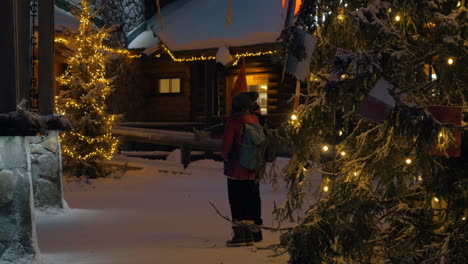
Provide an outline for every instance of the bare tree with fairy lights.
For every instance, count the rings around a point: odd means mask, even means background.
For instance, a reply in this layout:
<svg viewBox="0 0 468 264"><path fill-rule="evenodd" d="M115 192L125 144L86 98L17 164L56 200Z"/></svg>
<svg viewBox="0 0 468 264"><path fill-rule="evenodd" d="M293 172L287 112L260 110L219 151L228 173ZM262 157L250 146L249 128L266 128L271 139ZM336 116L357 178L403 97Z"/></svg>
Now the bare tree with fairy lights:
<svg viewBox="0 0 468 264"><path fill-rule="evenodd" d="M83 0L80 9L76 11L80 24L77 32L72 34L71 39L67 43L67 48L71 51L67 60L68 67L65 73L57 79L62 88L60 94L57 98L57 112L66 116L72 124L73 128L71 132L61 135L64 169L74 176L95 177L104 176L106 172L101 164L96 163L100 160L110 160L116 151L119 141L110 133L118 116L106 114L106 101L113 89L112 84L113 78L109 78L106 72L106 66L112 54L112 50L105 46L104 41L112 30L105 27L98 29L92 20L98 12L92 8L87 0Z"/></svg>
<svg viewBox="0 0 468 264"><path fill-rule="evenodd" d="M304 0L294 26L283 31L284 56L295 52L298 58L303 50L295 41L293 31L299 29L317 37L317 44L311 60L308 91L299 95L301 103L288 123L278 129L276 137L291 146L293 155L284 173L288 188L288 199L278 211L279 219L295 218L295 210L305 210L297 226L282 235L281 245L290 253L290 264L351 263L468 263L467 239L468 195L468 117L467 38L467 22L468 14L465 1L431 0L423 1L401 0L340 1ZM323 177L317 200L314 204L306 204L308 182L312 180L312 171L319 171Z"/></svg>

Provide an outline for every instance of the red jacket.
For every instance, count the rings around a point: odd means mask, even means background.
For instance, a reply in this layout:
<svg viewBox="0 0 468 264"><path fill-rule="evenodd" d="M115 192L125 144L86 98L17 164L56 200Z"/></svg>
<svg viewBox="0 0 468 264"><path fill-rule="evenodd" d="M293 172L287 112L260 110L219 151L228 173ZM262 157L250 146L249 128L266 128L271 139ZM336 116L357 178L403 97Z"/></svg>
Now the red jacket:
<svg viewBox="0 0 468 264"><path fill-rule="evenodd" d="M248 112L242 113L243 112L233 114L229 117L226 123L225 130L222 143L222 157L225 162L224 165L224 174L232 178L243 180L254 180L256 177L255 173L248 170L240 165L239 158L240 147L242 143L241 129L245 123L250 124L259 123L258 117L254 114Z"/></svg>

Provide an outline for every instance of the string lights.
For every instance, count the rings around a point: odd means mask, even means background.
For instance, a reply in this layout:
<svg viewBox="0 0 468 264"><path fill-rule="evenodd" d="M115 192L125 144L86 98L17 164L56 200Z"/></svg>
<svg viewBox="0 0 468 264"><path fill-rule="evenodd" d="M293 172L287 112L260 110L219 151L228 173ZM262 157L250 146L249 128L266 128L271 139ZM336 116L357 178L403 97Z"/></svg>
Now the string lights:
<svg viewBox="0 0 468 264"><path fill-rule="evenodd" d="M128 50L124 49L115 49L104 45L99 48L101 48L108 52L121 55L131 59L137 59L142 57L142 55L140 54L134 54ZM61 37L55 37L54 42L59 44L68 45L69 43L70 42L66 39Z"/></svg>
<svg viewBox="0 0 468 264"><path fill-rule="evenodd" d="M180 62L188 62L201 61L216 60L216 56L200 56L196 57L196 56L177 58L165 45L161 45L162 49L170 56L173 61ZM257 52L248 52L237 54L233 56L235 59L233 63L233 67L237 65L240 58L245 57L261 56L266 55L271 55L277 52L273 50L269 50L271 51ZM160 55L159 53L155 55L155 58L161 58L161 53Z"/></svg>
<svg viewBox="0 0 468 264"><path fill-rule="evenodd" d="M117 151L119 140L112 135L111 130L118 116L106 114L106 106L105 101L112 91L112 80L106 77L106 52L123 55L133 59L142 55L132 55L128 50L113 49L104 45L103 41L108 34L105 29L95 32L91 22L92 14L88 1L81 1L80 24L77 35L73 39L76 49L72 49L74 53L67 60L68 67L64 74L57 79L61 86L67 87L60 96L56 96L56 112L69 118L73 126L72 131L60 135L64 155L72 159L86 162L98 159L111 159ZM57 37L54 42L66 45L71 43L66 39Z"/></svg>

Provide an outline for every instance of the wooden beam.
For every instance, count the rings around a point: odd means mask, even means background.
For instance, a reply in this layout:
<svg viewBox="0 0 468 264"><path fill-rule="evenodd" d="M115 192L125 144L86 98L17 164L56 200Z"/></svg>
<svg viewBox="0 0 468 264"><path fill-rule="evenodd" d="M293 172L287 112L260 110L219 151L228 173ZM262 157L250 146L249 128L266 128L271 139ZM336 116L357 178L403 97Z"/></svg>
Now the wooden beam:
<svg viewBox="0 0 468 264"><path fill-rule="evenodd" d="M1 0L0 3L0 58L0 81L1 79L0 88L0 113L8 113L16 110L17 97L16 90L16 82L15 80L16 76L15 59L15 47L14 4L15 0Z"/></svg>
<svg viewBox="0 0 468 264"><path fill-rule="evenodd" d="M130 138L139 142L145 142L157 144L161 145L174 146L190 146L194 149L203 150L220 151L221 147L221 139L213 139L208 137L198 137L192 132L171 131L167 130L138 128L124 127L117 126L112 129L112 133L115 135L124 136Z"/></svg>
<svg viewBox="0 0 468 264"><path fill-rule="evenodd" d="M54 0L39 0L39 23L38 21L39 46L39 113L44 115L53 114L54 110Z"/></svg>

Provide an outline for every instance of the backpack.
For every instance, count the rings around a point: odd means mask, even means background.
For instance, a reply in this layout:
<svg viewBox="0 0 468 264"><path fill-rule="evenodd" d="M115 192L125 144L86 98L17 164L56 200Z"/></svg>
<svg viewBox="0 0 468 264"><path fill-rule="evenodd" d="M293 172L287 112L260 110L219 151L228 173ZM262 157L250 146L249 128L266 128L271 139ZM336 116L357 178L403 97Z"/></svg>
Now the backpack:
<svg viewBox="0 0 468 264"><path fill-rule="evenodd" d="M240 148L239 159L240 164L244 167L251 171L258 171L264 166L266 162L272 162L276 157L276 151L271 151L269 148L268 131L262 125L258 124L244 124L242 130L242 143Z"/></svg>
<svg viewBox="0 0 468 264"><path fill-rule="evenodd" d="M239 161L241 165L249 170L254 170L260 166L262 162L261 158L262 154L261 154L263 146L266 142L266 136L264 132L264 128L259 124L244 124L242 130L242 143L240 149L239 157Z"/></svg>

